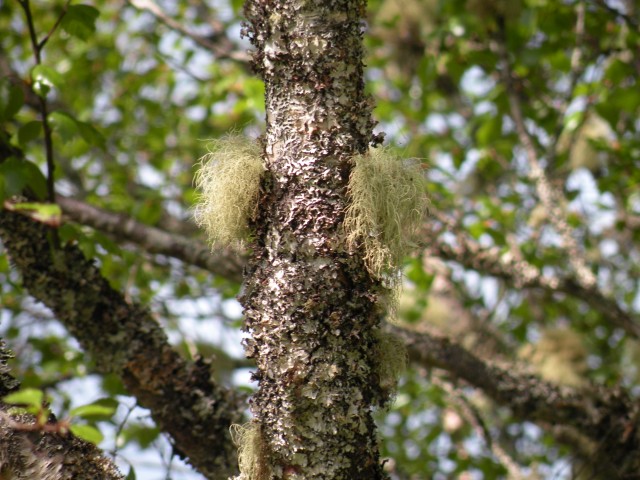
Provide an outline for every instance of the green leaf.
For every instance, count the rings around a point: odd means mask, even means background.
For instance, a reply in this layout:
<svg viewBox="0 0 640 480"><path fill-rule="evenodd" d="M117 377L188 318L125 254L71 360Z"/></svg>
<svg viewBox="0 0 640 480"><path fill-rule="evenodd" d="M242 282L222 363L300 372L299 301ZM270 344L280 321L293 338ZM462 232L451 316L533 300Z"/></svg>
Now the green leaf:
<svg viewBox="0 0 640 480"><path fill-rule="evenodd" d="M151 443L157 439L160 433L159 429L157 427L153 427L137 424L132 424L132 425L124 429L121 433L119 441L127 445L130 441L134 441L139 444L142 449L147 448Z"/></svg>
<svg viewBox="0 0 640 480"><path fill-rule="evenodd" d="M39 410L42 406L44 399L44 393L40 390L29 388L25 388L4 397L3 401L8 404L17 405L26 405Z"/></svg>
<svg viewBox="0 0 640 480"><path fill-rule="evenodd" d="M86 42L95 32L96 28L96 21L99 16L99 11L95 8L88 5L80 4L70 6L67 11L61 22L61 26L68 34L76 37Z"/></svg>
<svg viewBox="0 0 640 480"><path fill-rule="evenodd" d="M468 230L472 237L477 240L478 239L485 233L486 233L486 227L484 221L478 221L468 226Z"/></svg>
<svg viewBox="0 0 640 480"><path fill-rule="evenodd" d="M25 214L34 220L45 224L54 227L60 226L61 220L61 210L59 205L48 203L38 203L33 202L29 203L19 203L11 204L7 208L12 211L16 211Z"/></svg>
<svg viewBox="0 0 640 480"><path fill-rule="evenodd" d="M24 102L24 93L22 89L10 82L8 78L3 78L0 82L0 122L4 122L9 120L15 116L22 106Z"/></svg>
<svg viewBox="0 0 640 480"><path fill-rule="evenodd" d="M27 185L31 190L32 193L36 195L37 199L44 200L47 196L47 185L45 176L37 165L30 161L24 160L22 162L22 167L26 173L27 181Z"/></svg>
<svg viewBox="0 0 640 480"><path fill-rule="evenodd" d="M95 427L90 425L82 424L75 424L70 427L71 432L77 437L97 445L101 442L104 438L103 434Z"/></svg>
<svg viewBox="0 0 640 480"><path fill-rule="evenodd" d="M69 142L79 136L88 146L95 146L104 150L106 142L105 139L99 131L89 123L80 121L69 114L64 112L57 111L51 113L48 118L53 129L61 138L65 142Z"/></svg>
<svg viewBox="0 0 640 480"><path fill-rule="evenodd" d="M39 137L41 133L42 129L42 121L31 121L23 125L22 125L18 131L18 142L20 146L24 148L29 142Z"/></svg>
<svg viewBox="0 0 640 480"><path fill-rule="evenodd" d="M70 415L92 420L103 420L111 418L115 412L118 404L115 400L106 398L104 398L90 404L80 406L71 410Z"/></svg>
<svg viewBox="0 0 640 480"><path fill-rule="evenodd" d="M103 135L92 125L86 122L76 121L77 127L81 137L89 146L95 146L104 150L105 148L106 141Z"/></svg>
<svg viewBox="0 0 640 480"><path fill-rule="evenodd" d="M477 141L480 146L488 146L492 144L494 140L500 136L502 131L502 120L500 115L496 115L489 118L485 118L476 132L476 137Z"/></svg>
<svg viewBox="0 0 640 480"><path fill-rule="evenodd" d="M2 184L2 189L4 198L8 198L14 195L20 194L28 182L28 175L24 168L24 162L16 158L12 157L0 164L0 184Z"/></svg>
<svg viewBox="0 0 640 480"><path fill-rule="evenodd" d="M31 72L31 76L33 84L33 90L39 95L45 97L53 87L60 89L64 82L63 77L57 71L50 67L45 65L36 65Z"/></svg>
<svg viewBox="0 0 640 480"><path fill-rule="evenodd" d="M73 117L66 113L57 111L51 113L48 118L51 125L54 131L59 134L63 142L69 142L79 133L78 124L76 120Z"/></svg>
<svg viewBox="0 0 640 480"><path fill-rule="evenodd" d="M126 480L136 480L136 476L135 471L133 467L130 467L130 469L125 479Z"/></svg>

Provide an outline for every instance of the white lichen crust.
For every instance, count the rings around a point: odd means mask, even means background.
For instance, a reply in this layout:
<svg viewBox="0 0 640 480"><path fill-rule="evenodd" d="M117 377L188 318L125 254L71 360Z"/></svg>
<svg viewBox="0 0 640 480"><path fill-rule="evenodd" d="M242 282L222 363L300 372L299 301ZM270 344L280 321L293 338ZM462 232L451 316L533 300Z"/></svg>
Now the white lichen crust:
<svg viewBox="0 0 640 480"><path fill-rule="evenodd" d="M210 152L202 158L195 179L196 187L201 191L194 213L195 222L205 230L211 243L220 246L243 242L249 234L249 223L256 211L261 179L264 169L260 156L261 152L258 143L241 135L233 133L217 140L212 141L209 147Z"/></svg>
<svg viewBox="0 0 640 480"><path fill-rule="evenodd" d="M390 281L396 280L401 260L408 252L412 243L412 238L420 225L427 210L428 200L426 194L425 181L419 161L404 161L387 148L377 148L354 158L355 165L350 175L349 186L350 205L347 209L344 224L349 247L353 249L359 246L364 247L366 267L378 279L386 275Z"/></svg>

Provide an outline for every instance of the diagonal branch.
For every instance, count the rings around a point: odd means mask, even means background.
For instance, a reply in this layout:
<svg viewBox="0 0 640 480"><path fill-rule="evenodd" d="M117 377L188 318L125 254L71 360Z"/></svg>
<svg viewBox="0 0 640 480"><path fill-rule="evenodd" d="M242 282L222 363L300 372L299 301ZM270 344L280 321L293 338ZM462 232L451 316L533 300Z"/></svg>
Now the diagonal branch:
<svg viewBox="0 0 640 480"><path fill-rule="evenodd" d="M43 425L37 424L33 415L14 413L9 412L9 406L0 401L0 478L17 478L12 475L16 473L18 478L36 478L40 480L58 480L62 478L72 478L80 480L120 480L124 479L111 459L107 458L95 445L80 439L67 431L63 433L56 430L55 418ZM3 397L19 388L19 383L11 374L7 362L14 355L6 349L4 341L0 338L0 396Z"/></svg>
<svg viewBox="0 0 640 480"><path fill-rule="evenodd" d="M250 57L246 52L239 51L237 46L225 36L223 31L216 31L212 37L206 37L192 32L179 23L164 12L157 3L152 0L127 0L129 4L138 9L148 11L158 20L170 28L193 40L195 43L214 54L219 59L230 59L242 63L248 64Z"/></svg>
<svg viewBox="0 0 640 480"><path fill-rule="evenodd" d="M96 446L69 433L48 432L41 429L51 425L37 426L32 415L7 414L8 405L0 404L0 463L1 478L52 480L66 479L87 480L124 480L124 476L118 470L114 463Z"/></svg>
<svg viewBox="0 0 640 480"><path fill-rule="evenodd" d="M422 365L440 368L478 388L500 405L508 406L519 419L554 425L572 427L586 437L600 444L599 457L617 467L620 477L640 471L640 431L638 423L640 411L638 405L621 389L598 389L580 390L557 386L531 375L521 375L486 363L468 351L444 337L425 333L417 333L397 326L387 325L387 329L402 339L408 347L410 359Z"/></svg>
<svg viewBox="0 0 640 480"><path fill-rule="evenodd" d="M163 230L143 224L127 216L106 211L72 198L58 196L57 201L66 216L76 223L86 225L108 234L118 239L134 243L153 254L160 254L179 259L188 264L194 265L230 280L237 282L242 281L242 266L245 260L238 256L237 252L229 250L220 250L212 252L206 245L178 234L169 233Z"/></svg>
<svg viewBox="0 0 640 480"><path fill-rule="evenodd" d="M601 290L595 286L587 286L572 279L543 275L539 269L530 263L510 253L502 253L497 249L486 249L463 233L456 235L456 244L449 243L440 238L442 231L433 221L425 224L423 229L424 241L428 253L444 260L454 261L466 268L507 281L516 288L539 288L549 292L561 292L583 301L606 318L615 326L622 329L633 338L640 338L640 322L637 315L624 310L615 300L603 294ZM447 217L435 211L433 213L450 232L457 233L454 226Z"/></svg>
<svg viewBox="0 0 640 480"><path fill-rule="evenodd" d="M595 289L597 284L595 275L588 267L584 256L573 235L573 230L568 223L563 207L564 196L554 188L546 174L537 154L533 139L527 130L521 103L514 86L514 76L503 39L496 44L502 65L501 75L506 90L512 117L520 143L524 149L529 166L529 177L535 186L539 199L546 210L550 221L557 231L561 238L567 253L569 263L574 271L577 282L587 290ZM503 21L502 30L503 38L505 26Z"/></svg>
<svg viewBox="0 0 640 480"><path fill-rule="evenodd" d="M480 246L477 242L464 235L457 235L455 246L440 238L441 231L434 222L427 222L423 230L423 243L428 253L443 260L454 261L467 268L505 280L516 288L538 288L551 292L562 292L583 301L600 313L612 323L635 338L640 338L640 323L636 316L622 309L616 301L606 296L598 288L586 288L572 280L542 275L539 269L525 260ZM214 274L233 281L241 281L245 257L229 251L210 251L206 244L182 235L146 225L124 215L106 211L77 200L59 196L58 201L65 215L74 222L92 227L115 237L138 245L150 253L165 255L202 268ZM432 211L439 221L450 226L445 215Z"/></svg>
<svg viewBox="0 0 640 480"><path fill-rule="evenodd" d="M171 435L177 452L188 457L191 464L208 478L217 479L227 477L236 470L235 452L229 434L229 426L242 418L235 394L212 383L209 364L201 360L190 363L181 358L168 342L165 334L148 310L139 305L127 303L121 293L114 290L93 263L85 259L80 250L71 244L59 249L53 248L50 239L50 229L16 213L0 209L0 236L16 269L22 274L23 283L31 295L48 306L94 360L99 370L119 375L128 391L138 399L139 404L149 409L160 428Z"/></svg>

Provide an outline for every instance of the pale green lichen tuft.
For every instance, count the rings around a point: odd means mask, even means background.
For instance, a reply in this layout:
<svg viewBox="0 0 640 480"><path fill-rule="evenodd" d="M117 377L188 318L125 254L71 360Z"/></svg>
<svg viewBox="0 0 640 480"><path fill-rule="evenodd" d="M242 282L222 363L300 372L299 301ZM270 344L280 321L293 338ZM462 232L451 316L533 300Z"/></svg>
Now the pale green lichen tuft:
<svg viewBox="0 0 640 480"><path fill-rule="evenodd" d="M249 234L248 222L255 214L257 208L261 176L265 169L262 162L258 143L238 134L230 134L209 144L209 153L201 159L199 169L195 177L195 184L200 193L194 212L194 217L197 224L205 230L211 243L215 245L229 245L243 242Z"/></svg>
<svg viewBox="0 0 640 480"><path fill-rule="evenodd" d="M348 188L350 204L346 211L344 226L347 236L347 246L352 249L363 246L365 255L364 260L369 272L378 279L386 278L391 283L398 282L397 273L403 256L407 254L412 244L412 240L427 210L428 200L426 194L425 181L420 162L406 161L395 155L387 148L370 149L369 154L356 156L354 160L355 165L350 176Z"/></svg>
<svg viewBox="0 0 640 480"><path fill-rule="evenodd" d="M406 368L408 361L408 354L404 342L396 335L378 330L374 331L373 361L379 380L379 384L381 395L379 403L382 406L388 405L395 396L399 377Z"/></svg>
<svg viewBox="0 0 640 480"><path fill-rule="evenodd" d="M232 440L238 449L238 461L240 473L234 480L267 480L270 476L265 462L263 456L263 449L262 438L260 430L260 425L253 420L242 425L235 424L230 427L230 431Z"/></svg>

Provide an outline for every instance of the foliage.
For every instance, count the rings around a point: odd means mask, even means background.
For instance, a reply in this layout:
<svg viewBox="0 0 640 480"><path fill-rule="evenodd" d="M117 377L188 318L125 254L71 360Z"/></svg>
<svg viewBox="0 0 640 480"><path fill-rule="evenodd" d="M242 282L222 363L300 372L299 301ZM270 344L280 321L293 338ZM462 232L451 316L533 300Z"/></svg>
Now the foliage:
<svg viewBox="0 0 640 480"><path fill-rule="evenodd" d="M640 309L640 98L640 15L633 2L521 0L370 0L367 76L377 118L389 144L380 156L428 158L427 185L432 211L407 257L399 224L374 220L351 239L370 247L373 273L401 263L405 265L398 321L418 331L434 331L511 371L536 373L564 385L618 386L640 396L639 339L612 320L612 304L637 321ZM214 138L215 163L206 163L203 180L223 165L230 130L254 138L262 129L264 104L262 84L250 74L240 35L240 2L155 2L186 30L182 33L132 2L31 1L36 38L47 39L36 62L24 13L17 1L0 2L0 140L23 151L25 159L14 153L0 167L0 204L27 188L35 200L21 203L35 215L63 224L58 231L62 244L75 243L98 264L115 289L148 306L185 356L221 349L227 353L221 378L229 385L247 387L247 363L239 352L238 307L229 297L239 290L236 283L127 240L121 234L102 231L47 206L47 178L54 175L56 192L176 235L200 241L189 211L200 195L193 187L193 160L202 154L202 139ZM410 363L389 411L378 414L384 454L393 478L501 478L519 472L535 478L570 478L588 452L562 442L549 425L531 423L492 403L484 394L440 369ZM105 396L119 403L114 415L82 419L82 425L98 428L124 470L152 480L182 468L145 410L137 408L116 377L100 373L49 313L28 296L4 251L0 249L0 295L2 336L17 354L10 367L23 386L45 392L57 417L66 418L74 408ZM557 197L563 218L554 218L541 200L521 131L521 126ZM374 212L381 201L401 201L402 182L386 180L370 200ZM568 261L577 257L596 277L594 288L581 285ZM55 170L48 171L45 144L47 127L52 130ZM201 45L229 38L235 57ZM209 231L210 236L226 241L239 232ZM367 235L392 224L390 238ZM233 175L208 188L232 187ZM48 114L44 123L39 99L46 99ZM386 162L404 176L401 161ZM569 225L570 239L563 235L559 220ZM250 200L236 211L251 213ZM375 161L376 152L355 162ZM514 117L514 102L525 120ZM240 187L251 200L256 191ZM510 268L516 261L530 270Z"/></svg>

